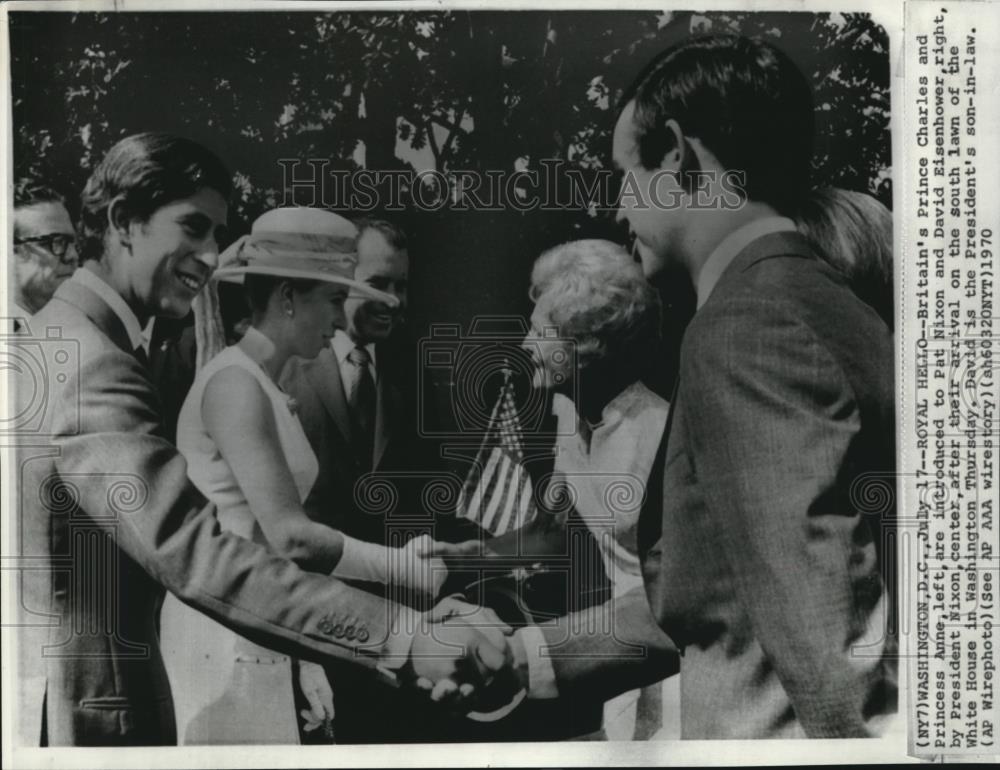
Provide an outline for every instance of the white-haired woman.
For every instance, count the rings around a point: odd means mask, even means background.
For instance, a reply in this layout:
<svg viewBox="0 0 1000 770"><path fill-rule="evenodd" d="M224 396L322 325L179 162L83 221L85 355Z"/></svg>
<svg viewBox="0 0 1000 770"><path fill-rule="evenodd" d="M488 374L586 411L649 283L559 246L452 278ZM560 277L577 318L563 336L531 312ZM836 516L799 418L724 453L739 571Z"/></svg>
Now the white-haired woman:
<svg viewBox="0 0 1000 770"><path fill-rule="evenodd" d="M289 357L315 358L345 321L343 304L350 292L395 305L395 299L354 280L356 229L348 220L320 209L284 208L268 212L255 221L251 233L223 253L216 278L242 281L252 313L251 325L238 344L225 348L200 368L179 416L177 444L188 461L188 475L201 492L217 505L220 526L266 545L310 570L345 578L395 584L434 595L447 575L439 554L449 549L424 536L397 550L365 543L309 519L302 505L320 470L292 402L276 383ZM168 600L162 616L165 659L177 696L178 735L183 743L299 743L292 676L309 706L302 713L307 730L332 723L332 691L322 666L278 654L239 636L176 601ZM195 314L200 357L220 347L221 328L210 293L203 296ZM335 621L354 632L349 616Z"/></svg>
<svg viewBox="0 0 1000 770"><path fill-rule="evenodd" d="M598 541L615 597L643 587L637 544L637 527L643 494L653 469L669 415L669 404L641 381L660 352L661 305L657 292L646 280L641 268L621 246L604 240L582 240L562 244L542 254L533 267L530 292L535 305L531 318L531 330L523 343L536 365L533 386L553 390L553 410L558 420L554 477L565 484L576 509ZM656 731L661 707L659 685L652 685L639 695L634 731L620 737L646 739ZM634 693L609 703L605 710L605 725L620 728L619 713L636 697ZM651 665L649 683L663 676L662 670ZM670 644L664 637L649 641L653 647Z"/></svg>

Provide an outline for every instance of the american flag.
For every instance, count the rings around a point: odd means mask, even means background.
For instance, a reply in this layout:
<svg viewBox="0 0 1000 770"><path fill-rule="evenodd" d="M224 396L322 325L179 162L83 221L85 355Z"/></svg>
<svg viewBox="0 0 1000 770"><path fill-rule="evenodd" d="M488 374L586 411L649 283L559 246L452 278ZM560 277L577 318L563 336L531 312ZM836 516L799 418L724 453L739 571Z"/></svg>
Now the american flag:
<svg viewBox="0 0 1000 770"><path fill-rule="evenodd" d="M521 427L514 399L514 387L508 372L491 416L486 435L461 491L457 505L458 515L476 522L493 535L500 535L519 528L533 520L537 514L530 477L523 464L524 458Z"/></svg>

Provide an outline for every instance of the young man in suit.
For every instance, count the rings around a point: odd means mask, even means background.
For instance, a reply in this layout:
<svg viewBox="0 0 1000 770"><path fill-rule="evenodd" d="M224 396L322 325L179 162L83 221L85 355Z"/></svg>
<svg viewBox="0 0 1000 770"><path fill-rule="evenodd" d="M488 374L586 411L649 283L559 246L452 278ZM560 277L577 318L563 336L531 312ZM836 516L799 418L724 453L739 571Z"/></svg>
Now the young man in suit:
<svg viewBox="0 0 1000 770"><path fill-rule="evenodd" d="M810 87L792 62L772 46L731 35L690 39L662 53L639 77L624 98L613 136L614 163L625 174L618 219L627 222L647 277L672 272L691 281L699 307L683 338L679 376L661 449L662 505L645 505L639 520L639 548L648 600L656 620L681 652L681 738L867 737L881 732L896 708L896 655L885 548L890 511L879 521L859 505L867 479L880 483L894 474L894 403L892 338L885 324L812 249L787 217L807 190L813 126ZM510 639L518 669L532 697L551 697L587 683L590 688L613 687L630 669L627 660L607 661L598 655L609 636L591 632L575 617L541 630L545 641L530 644L520 631ZM615 631L627 634L643 625L637 596L604 608Z"/></svg>
<svg viewBox="0 0 1000 770"><path fill-rule="evenodd" d="M732 36L715 36L684 42L654 59L628 92L613 135L613 161L626 175L618 219L628 223L638 255L649 277L671 269L687 276L696 292L698 309L682 341L680 371L666 436L662 520L644 522L644 568L653 614L683 652L681 717L683 738L800 737L858 737L876 734L895 707L895 656L883 547L888 521L864 514L856 486L878 475L891 479L895 469L893 347L887 326L813 250L788 218L807 190L813 134L813 110L809 85L794 64L772 45Z"/></svg>
<svg viewBox="0 0 1000 770"><path fill-rule="evenodd" d="M469 693L458 685L484 681L504 664L503 644L466 624L431 627L401 607L322 575L308 573L250 541L219 530L214 511L187 480L185 461L163 434L159 402L149 374L142 329L150 317L182 318L217 265L218 241L226 223L230 176L219 160L199 144L164 134L139 134L120 140L97 167L83 192L81 267L36 317L38 339L17 341L45 372L46 388L15 387L16 415L31 417L6 428L17 439L15 536L22 569L16 597L20 744L25 745L147 745L176 743L172 701L159 650L157 616L165 589L245 636L280 651L313 660L341 659L366 668L373 680L377 669L398 673L404 681L433 686L435 699L457 700ZM441 650L451 635L458 645Z"/></svg>

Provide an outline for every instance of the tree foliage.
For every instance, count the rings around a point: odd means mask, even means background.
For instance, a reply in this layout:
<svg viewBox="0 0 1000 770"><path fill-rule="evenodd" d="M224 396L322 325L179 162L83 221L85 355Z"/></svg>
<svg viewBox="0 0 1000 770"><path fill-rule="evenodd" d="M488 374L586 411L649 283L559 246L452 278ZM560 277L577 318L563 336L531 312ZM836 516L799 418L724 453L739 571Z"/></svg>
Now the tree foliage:
<svg viewBox="0 0 1000 770"><path fill-rule="evenodd" d="M818 123L815 182L872 191L889 203L889 71L887 34L865 15L766 13L541 12L442 11L367 13L11 13L16 176L50 179L71 191L80 188L90 168L116 140L134 131L154 129L182 133L214 147L235 172L238 190L237 213L246 220L284 197L278 158L328 158L333 168L507 169L553 157L585 170L606 165L617 98L643 64L662 48L692 33L727 30L772 39L797 61L814 83Z"/></svg>

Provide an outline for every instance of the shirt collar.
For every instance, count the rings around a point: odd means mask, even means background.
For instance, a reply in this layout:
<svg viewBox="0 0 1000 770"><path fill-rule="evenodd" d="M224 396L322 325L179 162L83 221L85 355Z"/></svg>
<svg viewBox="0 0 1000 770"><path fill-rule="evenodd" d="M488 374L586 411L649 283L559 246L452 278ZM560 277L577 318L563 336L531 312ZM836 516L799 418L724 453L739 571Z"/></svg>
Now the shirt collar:
<svg viewBox="0 0 1000 770"><path fill-rule="evenodd" d="M99 296L112 310L118 317L123 324L133 350L149 342L143 338L143 329L137 317L121 296L95 273L84 267L80 267L73 273L73 280L84 285Z"/></svg>
<svg viewBox="0 0 1000 770"><path fill-rule="evenodd" d="M625 388L603 407L600 422L590 425L577 412L573 400L564 394L558 393L554 395L551 410L552 414L560 420L570 424L574 421L579 425L586 427L592 435L601 432L606 432L612 429L621 422L625 415L638 409L649 396L650 392L641 381L636 381Z"/></svg>
<svg viewBox="0 0 1000 770"><path fill-rule="evenodd" d="M697 307L701 308L708 299L725 270L744 248L757 239L769 234L796 230L795 222L785 217L765 217L751 221L736 229L723 239L706 260L698 277L697 286Z"/></svg>
<svg viewBox="0 0 1000 770"><path fill-rule="evenodd" d="M336 357L338 364L342 366L350 353L357 346L346 332L338 329L331 341L331 347ZM376 366L375 347L375 343L369 343L363 346L368 352L370 357L372 370L374 371Z"/></svg>

